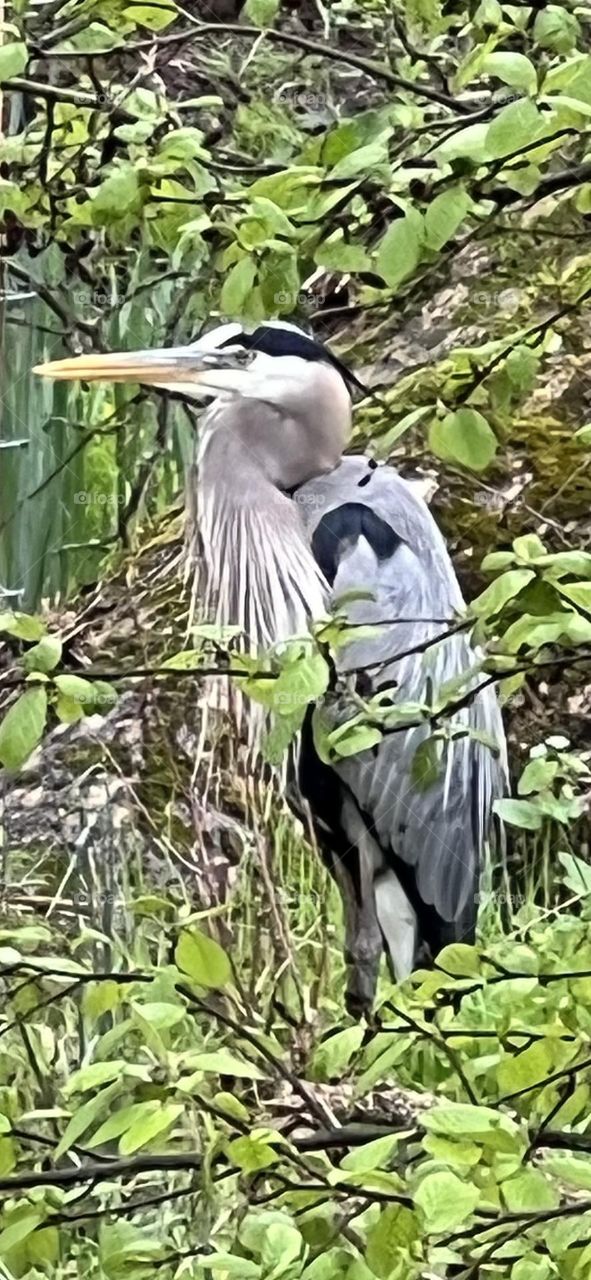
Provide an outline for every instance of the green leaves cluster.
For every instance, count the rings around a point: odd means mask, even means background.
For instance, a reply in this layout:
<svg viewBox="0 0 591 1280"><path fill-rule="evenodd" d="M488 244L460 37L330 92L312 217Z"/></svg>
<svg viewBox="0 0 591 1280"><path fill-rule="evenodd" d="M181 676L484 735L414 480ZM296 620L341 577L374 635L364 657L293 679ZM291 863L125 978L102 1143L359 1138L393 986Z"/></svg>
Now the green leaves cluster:
<svg viewBox="0 0 591 1280"><path fill-rule="evenodd" d="M46 727L49 710L60 722L69 724L94 713L106 714L114 706L117 696L113 686L102 680L88 680L76 674L55 672L62 657L62 642L58 635L47 634L45 623L39 618L24 614L6 612L0 615L0 632L18 641L34 643L23 651L19 661L15 664L14 673L21 682L28 685L8 707L0 723L0 764L10 770L16 770L23 765L40 742Z"/></svg>
<svg viewBox="0 0 591 1280"><path fill-rule="evenodd" d="M513 1280L534 1275L539 1258L550 1260L547 1275L569 1280L586 1274L591 1158L585 1148L589 1095L586 1041L591 1007L591 952L586 921L564 914L551 923L532 917L526 939L490 941L485 950L458 943L443 950L434 969L417 972L401 989L385 990L374 1027L325 1026L319 1045L303 1059L297 1031L277 1011L271 1024L232 980L230 959L212 936L181 920L173 958L165 965L158 958L159 943L142 926L134 943L144 962L99 975L74 955L47 953L56 940L46 928L5 929L0 940L0 973L5 1021L2 1055L18 1069L0 1088L0 1174L8 1191L0 1216L0 1258L12 1274L67 1274L142 1276L148 1262L172 1280L181 1258L190 1254L197 1274L303 1280L419 1280L424 1271L474 1266L486 1254L494 1280L505 1275L508 1254ZM391 1089L424 1093L410 1123L360 1127L343 1116L343 1139L300 1151L298 1134L281 1133L281 1091L295 1083L307 1095L329 1098L328 1081L362 1113L368 1089L386 1102ZM178 1195L218 1208L205 1238L196 1216L176 1209ZM132 1193L124 1216L117 1213L121 1170ZM38 1048L34 1069L20 1035L19 1019ZM81 1239L70 1211L72 1198L90 1225ZM100 1162L103 1177L85 1188L84 1166ZM44 1082L46 1107L41 1114L34 1104L39 1078ZM311 1114L305 1128L321 1134L327 1122ZM72 1171L74 1190L60 1184L59 1170ZM87 1049L75 1064L79 1036L83 1032ZM32 1195L27 1185L37 1171L40 1181ZM56 1171L51 1187L43 1184L48 1169Z"/></svg>

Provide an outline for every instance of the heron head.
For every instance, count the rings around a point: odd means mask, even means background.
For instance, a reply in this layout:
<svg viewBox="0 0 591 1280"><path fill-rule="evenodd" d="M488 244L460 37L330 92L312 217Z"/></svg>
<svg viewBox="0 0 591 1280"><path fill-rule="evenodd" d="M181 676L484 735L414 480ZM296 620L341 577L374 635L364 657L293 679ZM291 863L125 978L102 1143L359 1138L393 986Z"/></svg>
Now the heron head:
<svg viewBox="0 0 591 1280"><path fill-rule="evenodd" d="M220 400L234 405L226 420L245 427L253 421L253 411L240 410L240 401L258 402L256 432L269 455L281 463L274 473L304 478L337 464L350 433L352 387L365 390L352 373L326 348L293 324L270 320L247 333L239 324L222 324L186 346L111 353L90 353L42 364L33 371L53 379L136 383L174 392L190 400ZM285 453L291 454L293 462L285 469Z"/></svg>
<svg viewBox="0 0 591 1280"><path fill-rule="evenodd" d="M196 399L224 396L241 396L276 403L285 395L304 392L315 366L323 366L333 372L350 396L353 386L366 390L352 372L326 348L296 326L282 321L268 321L249 332L232 323L220 325L186 346L108 353L87 353L38 365L33 370L36 374L58 380L70 380L139 383L177 392Z"/></svg>

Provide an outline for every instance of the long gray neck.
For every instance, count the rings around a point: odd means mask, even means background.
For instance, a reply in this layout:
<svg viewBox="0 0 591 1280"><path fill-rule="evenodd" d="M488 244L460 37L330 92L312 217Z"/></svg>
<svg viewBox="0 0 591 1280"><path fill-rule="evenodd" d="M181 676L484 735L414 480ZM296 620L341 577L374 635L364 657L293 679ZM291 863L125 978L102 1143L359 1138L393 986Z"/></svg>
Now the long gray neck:
<svg viewBox="0 0 591 1280"><path fill-rule="evenodd" d="M255 652L295 635L306 635L308 618L322 616L326 609L327 586L309 549L296 501L292 501L272 482L260 450L251 446L224 419L228 408L219 405L208 415L197 470L195 516L205 574L204 602L207 614L221 625L238 625L245 633L245 648Z"/></svg>

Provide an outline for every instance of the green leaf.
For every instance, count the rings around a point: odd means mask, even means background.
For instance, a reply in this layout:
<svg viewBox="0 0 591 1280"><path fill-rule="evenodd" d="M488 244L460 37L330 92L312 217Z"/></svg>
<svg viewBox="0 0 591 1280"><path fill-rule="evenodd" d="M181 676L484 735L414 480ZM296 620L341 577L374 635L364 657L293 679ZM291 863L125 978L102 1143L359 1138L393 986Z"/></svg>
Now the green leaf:
<svg viewBox="0 0 591 1280"><path fill-rule="evenodd" d="M489 158L487 147L488 125L482 123L469 126L456 132L438 146L435 153L438 159L446 162L461 158L479 165Z"/></svg>
<svg viewBox="0 0 591 1280"><path fill-rule="evenodd" d="M558 772L558 762L544 757L540 757L529 761L519 779L517 790L520 796L528 795L545 789L551 786Z"/></svg>
<svg viewBox="0 0 591 1280"><path fill-rule="evenodd" d="M244 257L233 266L223 285L221 293L221 306L224 313L229 316L240 317L247 299L253 288L256 275L256 261L250 257Z"/></svg>
<svg viewBox="0 0 591 1280"><path fill-rule="evenodd" d="M371 1090L376 1083L388 1080L391 1076L391 1068L404 1058L412 1042L410 1038L399 1035L379 1037L378 1048L383 1050L376 1053L368 1066L357 1080L356 1085L359 1096L363 1096Z"/></svg>
<svg viewBox="0 0 591 1280"><path fill-rule="evenodd" d="M529 98L509 103L495 118L488 127L486 135L486 148L489 158L501 158L516 152L535 138L543 126L543 117Z"/></svg>
<svg viewBox="0 0 591 1280"><path fill-rule="evenodd" d="M520 559L527 561L535 561L542 557L546 557L546 549L544 544L538 536L533 534L527 534L516 538L512 544L515 555Z"/></svg>
<svg viewBox="0 0 591 1280"><path fill-rule="evenodd" d="M245 1136L230 1142L228 1148L228 1153L233 1163L247 1173L256 1172L277 1162L280 1156L263 1140Z"/></svg>
<svg viewBox="0 0 591 1280"><path fill-rule="evenodd" d="M303 716L299 711L290 715L286 714L277 716L272 727L265 737L263 744L263 750L264 758L272 765L281 765L285 752L301 727Z"/></svg>
<svg viewBox="0 0 591 1280"><path fill-rule="evenodd" d="M335 1247L324 1252L314 1259L304 1270L301 1274L301 1280L345 1280L349 1273L348 1266L352 1255L339 1247Z"/></svg>
<svg viewBox="0 0 591 1280"><path fill-rule="evenodd" d="M455 1104L446 1102L436 1105L422 1116L422 1123L428 1131L445 1137L463 1139L467 1138L497 1150L509 1152L515 1150L516 1142L521 1140L519 1130L515 1122L501 1111L482 1105Z"/></svg>
<svg viewBox="0 0 591 1280"><path fill-rule="evenodd" d="M312 1062L312 1067L315 1079L322 1081L329 1081L336 1077L340 1077L345 1072L352 1057L361 1046L364 1036L364 1029L360 1026L352 1026L329 1036L320 1043L315 1051Z"/></svg>
<svg viewBox="0 0 591 1280"><path fill-rule="evenodd" d="M280 0L247 0L244 12L245 21L253 23L255 26L266 27L272 25L279 9Z"/></svg>
<svg viewBox="0 0 591 1280"><path fill-rule="evenodd" d="M177 16L178 11L174 0L157 0L153 5L146 0L144 4L135 5L123 10L123 16L131 20L135 24L147 28L152 31L158 31L168 27Z"/></svg>
<svg viewBox="0 0 591 1280"><path fill-rule="evenodd" d="M382 733L380 729L371 725L351 722L347 725L343 725L329 733L326 740L326 745L329 752L329 760L337 756L344 758L348 758L379 744L382 740Z"/></svg>
<svg viewBox="0 0 591 1280"><path fill-rule="evenodd" d="M85 1146L92 1149L118 1138L129 1129L136 1119L144 1113L145 1104L140 1102L118 1109L107 1119L91 1137L85 1139Z"/></svg>
<svg viewBox="0 0 591 1280"><path fill-rule="evenodd" d="M377 436L373 443L379 452L379 456L384 457L388 455L389 451L398 440L413 426L424 418L427 414L431 415L433 411L432 405L425 405L410 411L406 414L392 427L382 435Z"/></svg>
<svg viewBox="0 0 591 1280"><path fill-rule="evenodd" d="M116 689L109 683L105 681L96 679L91 682L91 692L88 700L85 705L88 712L94 712L105 716L116 704L118 700L118 694Z"/></svg>
<svg viewBox="0 0 591 1280"><path fill-rule="evenodd" d="M561 1152L551 1153L544 1155L543 1167L556 1177L560 1183L564 1183L581 1190L591 1191L591 1160L588 1155L581 1155L573 1153Z"/></svg>
<svg viewBox="0 0 591 1280"><path fill-rule="evenodd" d="M250 1209L240 1226L238 1236L240 1243L248 1252L260 1258L264 1245L265 1237L270 1226L278 1223L285 1226L292 1226L292 1220L286 1211L261 1209Z"/></svg>
<svg viewBox="0 0 591 1280"><path fill-rule="evenodd" d="M535 576L534 570L516 569L502 574L483 591L470 605L471 612L480 617L488 618L501 611L510 599L514 599L519 593Z"/></svg>
<svg viewBox="0 0 591 1280"><path fill-rule="evenodd" d="M326 661L319 652L299 654L294 661L289 661L282 669L276 681L267 683L271 696L271 706L278 715L289 715L298 708L303 713L308 703L321 697L327 688L330 673ZM244 686L248 693L248 681Z"/></svg>
<svg viewBox="0 0 591 1280"><path fill-rule="evenodd" d="M587 862L575 855L565 852L559 852L558 859L565 869L564 882L569 889L581 897L591 894L591 868Z"/></svg>
<svg viewBox="0 0 591 1280"><path fill-rule="evenodd" d="M542 1086L553 1067L553 1045L551 1039L537 1041L529 1046L517 1055L509 1055L499 1063L497 1071L497 1079L499 1087L502 1091L510 1094L523 1088L527 1088L538 1083Z"/></svg>
<svg viewBox="0 0 591 1280"><path fill-rule="evenodd" d="M17 1150L14 1141L8 1137L0 1137L0 1177L3 1177L13 1171L17 1162Z"/></svg>
<svg viewBox="0 0 591 1280"><path fill-rule="evenodd" d="M494 52L487 56L482 69L484 74L494 76L514 88L521 89L527 94L535 94L537 90L537 77L535 69L529 59L522 54L510 52Z"/></svg>
<svg viewBox="0 0 591 1280"><path fill-rule="evenodd" d="M548 49L556 53L569 53L575 46L580 33L580 25L575 15L562 6L556 5L550 5L537 13L533 29L534 40L543 48Z"/></svg>
<svg viewBox="0 0 591 1280"><path fill-rule="evenodd" d="M125 999L125 989L121 984L114 981L102 979L94 983L85 984L82 1005L83 1014L93 1023L104 1013L114 1011Z"/></svg>
<svg viewBox="0 0 591 1280"><path fill-rule="evenodd" d="M65 707L78 707L82 715L87 714L92 707L94 695L92 682L73 674L59 674L54 679L54 683L61 697L66 700Z"/></svg>
<svg viewBox="0 0 591 1280"><path fill-rule="evenodd" d="M129 113L142 120L151 120L157 122L161 115L162 107L158 97L152 90L139 86L125 97L125 108Z"/></svg>
<svg viewBox="0 0 591 1280"><path fill-rule="evenodd" d="M191 670L198 667L204 663L204 650L202 649L184 649L166 659L161 665L167 669L176 670Z"/></svg>
<svg viewBox="0 0 591 1280"><path fill-rule="evenodd" d="M142 1104L142 1114L138 1113L132 1124L123 1134L119 1143L119 1150L122 1155L128 1155L146 1145L174 1124L175 1120L183 1113L184 1108L182 1104L164 1103L157 1101L149 1101Z"/></svg>
<svg viewBox="0 0 591 1280"><path fill-rule="evenodd" d="M241 1121L248 1122L249 1118L249 1113L247 1109L244 1105L234 1094L221 1091L216 1093L213 1100L215 1104L231 1118Z"/></svg>
<svg viewBox="0 0 591 1280"><path fill-rule="evenodd" d="M11 705L0 724L0 763L10 770L16 770L26 761L41 739L46 722L47 710L47 693L44 687L36 687L27 690Z"/></svg>
<svg viewBox="0 0 591 1280"><path fill-rule="evenodd" d="M319 266L345 273L351 273L367 271L371 270L371 261L367 252L363 245L345 241L343 229L338 229L330 238L319 245L314 254L314 261Z"/></svg>
<svg viewBox="0 0 591 1280"><path fill-rule="evenodd" d="M537 1169L524 1169L502 1182L502 1196L508 1210L515 1213L522 1212L530 1213L558 1207L559 1197L557 1189L553 1187L542 1171Z"/></svg>
<svg viewBox="0 0 591 1280"><path fill-rule="evenodd" d="M373 171L387 165L388 159L387 140L384 138L373 141L341 157L330 173L330 180L337 180L342 181L363 174L365 177ZM389 168L384 171L389 174Z"/></svg>
<svg viewBox="0 0 591 1280"><path fill-rule="evenodd" d="M231 968L229 959L218 942L199 931L193 929L182 932L175 950L175 963L182 972L186 974L199 986L214 989L222 988L231 980Z"/></svg>
<svg viewBox="0 0 591 1280"><path fill-rule="evenodd" d="M426 790L431 786L436 783L440 775L444 746L443 741L432 734L420 743L413 754L411 765L411 780L416 787L421 790Z"/></svg>
<svg viewBox="0 0 591 1280"><path fill-rule="evenodd" d="M528 613L517 619L506 631L503 638L503 650L507 653L517 653L523 645L529 650L535 651L545 645L568 639L574 644L585 644L591 642L591 622L578 614L565 612L548 616L544 618Z"/></svg>
<svg viewBox="0 0 591 1280"><path fill-rule="evenodd" d="M51 672L60 660L62 651L62 642L57 636L45 636L35 645L26 652L23 657L23 667L27 672L39 671L45 673Z"/></svg>
<svg viewBox="0 0 591 1280"><path fill-rule="evenodd" d="M591 612L591 581L584 583L562 583L556 584L560 594L577 606Z"/></svg>
<svg viewBox="0 0 591 1280"><path fill-rule="evenodd" d="M20 76L25 69L27 65L29 54L25 43L18 41L4 43L0 48L0 83L11 78Z"/></svg>
<svg viewBox="0 0 591 1280"><path fill-rule="evenodd" d="M17 612L7 611L0 613L0 632L4 632L24 641L39 641L45 633L46 627L40 618Z"/></svg>
<svg viewBox="0 0 591 1280"><path fill-rule="evenodd" d="M133 1009L144 1022L159 1031L168 1031L186 1017L186 1010L181 1003L175 1004L163 1001L141 1002L133 1002Z"/></svg>
<svg viewBox="0 0 591 1280"><path fill-rule="evenodd" d="M134 1076L140 1079L147 1079L147 1068L129 1063L122 1058L109 1061L100 1061L86 1065L72 1073L63 1088L64 1096L69 1097L75 1093L84 1092L97 1088L109 1081L126 1076Z"/></svg>
<svg viewBox="0 0 591 1280"><path fill-rule="evenodd" d="M511 1270L510 1276L510 1280L552 1280L552 1277L556 1275L554 1268L548 1259L532 1253L518 1260Z"/></svg>
<svg viewBox="0 0 591 1280"><path fill-rule="evenodd" d="M415 1203L422 1213L425 1221L425 1226L428 1233L440 1233L453 1230L466 1220L473 1212L480 1198L478 1189L457 1177L454 1173L442 1171L429 1174L424 1178L414 1196Z"/></svg>
<svg viewBox="0 0 591 1280"><path fill-rule="evenodd" d="M483 1154L482 1148L474 1143L458 1141L440 1137L433 1134L427 1134L423 1139L422 1144L425 1151L434 1156L437 1161L441 1161L461 1172L476 1165L480 1162Z"/></svg>
<svg viewBox="0 0 591 1280"><path fill-rule="evenodd" d="M253 1080L263 1078L263 1073L255 1064L242 1059L225 1049L191 1055L191 1067L195 1068L196 1073L208 1072L218 1074ZM184 1080L179 1080L178 1087L184 1089L188 1087L189 1079L194 1080L194 1076Z"/></svg>
<svg viewBox="0 0 591 1280"><path fill-rule="evenodd" d="M482 0L474 15L474 23L478 26L483 26L498 27L503 20L503 10L498 0Z"/></svg>
<svg viewBox="0 0 591 1280"><path fill-rule="evenodd" d="M149 120L138 120L132 124L126 124L118 126L114 131L116 137L127 143L139 145L147 141L153 133L156 127L157 121L153 119Z"/></svg>
<svg viewBox="0 0 591 1280"><path fill-rule="evenodd" d="M465 189L461 185L450 188L439 195L428 205L425 215L425 242L428 248L435 250L441 249L448 240L452 238L463 221L472 203Z"/></svg>
<svg viewBox="0 0 591 1280"><path fill-rule="evenodd" d="M432 424L429 435L429 446L434 453L443 459L456 461L475 471L484 470L494 458L497 447L497 440L487 421L478 411L468 408L462 408L449 414L442 420L437 420Z"/></svg>
<svg viewBox="0 0 591 1280"><path fill-rule="evenodd" d="M267 1266L273 1276L282 1276L289 1270L294 1262L299 1259L303 1251L304 1242L301 1234L294 1224L286 1224L278 1222L270 1224L264 1235L261 1259L263 1266Z"/></svg>
<svg viewBox="0 0 591 1280"><path fill-rule="evenodd" d="M494 810L502 820L512 826L528 830L539 830L542 825L542 813L536 804L526 800L504 798L494 802Z"/></svg>
<svg viewBox="0 0 591 1280"><path fill-rule="evenodd" d="M92 204L93 220L99 226L138 210L141 205L141 198L138 174L131 163L126 162L117 168L102 181L97 189L90 196Z"/></svg>
<svg viewBox="0 0 591 1280"><path fill-rule="evenodd" d="M341 1161L341 1168L350 1172L359 1173L377 1170L389 1164L395 1149L401 1138L401 1134L388 1134L365 1143L361 1146L349 1152Z"/></svg>
<svg viewBox="0 0 591 1280"><path fill-rule="evenodd" d="M368 1230L366 1260L372 1272L383 1280L387 1280L392 1275L399 1274L393 1270L397 1263L405 1261L411 1248L418 1239L419 1227L415 1213L408 1207L401 1205L392 1205L383 1209L377 1220Z"/></svg>
<svg viewBox="0 0 591 1280"><path fill-rule="evenodd" d="M321 180L323 170L312 166L294 166L279 173L259 178L247 188L249 198L262 196L269 199L281 209L292 215L297 212L302 212L307 209L310 196L310 188L316 186ZM337 191L337 197L341 194Z"/></svg>
<svg viewBox="0 0 591 1280"><path fill-rule="evenodd" d="M19 1208L13 1216L15 1220L9 1223L0 1234L0 1254L3 1255L28 1238L44 1219L45 1213L41 1210L32 1209L27 1206L26 1213Z"/></svg>
<svg viewBox="0 0 591 1280"><path fill-rule="evenodd" d="M470 944L462 943L452 943L444 947L438 954L436 958L436 965L447 973L461 977L470 977L479 975L481 971L481 966L479 953L476 947Z"/></svg>
<svg viewBox="0 0 591 1280"><path fill-rule="evenodd" d="M68 724L74 723L81 719L85 714L83 706L76 700L58 692L55 704L55 710L59 720L63 723Z"/></svg>
<svg viewBox="0 0 591 1280"><path fill-rule="evenodd" d="M279 206L272 200L264 196L256 196L250 202L251 215L263 224L268 237L281 236L291 240L295 233L294 225Z"/></svg>
<svg viewBox="0 0 591 1280"><path fill-rule="evenodd" d="M290 315L299 305L300 278L298 266L298 258L294 250L282 244L282 251L266 252L262 261L259 273L259 282L262 300L268 314L277 315ZM274 241L275 246L282 242Z"/></svg>
<svg viewBox="0 0 591 1280"><path fill-rule="evenodd" d="M482 571L491 571L495 572L500 569L503 570L511 565L515 563L515 558L512 552L500 551L502 552L493 552L484 557L481 566Z"/></svg>
<svg viewBox="0 0 591 1280"><path fill-rule="evenodd" d="M78 1108L71 1117L55 1150L55 1158L58 1159L74 1146L77 1142L105 1111L118 1093L121 1087L121 1080L117 1080Z"/></svg>
<svg viewBox="0 0 591 1280"><path fill-rule="evenodd" d="M386 232L378 248L375 269L389 288L396 289L398 285L413 273L421 258L423 235L423 219L417 210L409 209L404 216L395 220Z"/></svg>
<svg viewBox="0 0 591 1280"><path fill-rule="evenodd" d="M236 1277L236 1280L255 1280L263 1274L259 1265L245 1258L225 1253L208 1253L201 1258L197 1256L191 1259L191 1266L207 1272L215 1272L222 1271L225 1277Z"/></svg>

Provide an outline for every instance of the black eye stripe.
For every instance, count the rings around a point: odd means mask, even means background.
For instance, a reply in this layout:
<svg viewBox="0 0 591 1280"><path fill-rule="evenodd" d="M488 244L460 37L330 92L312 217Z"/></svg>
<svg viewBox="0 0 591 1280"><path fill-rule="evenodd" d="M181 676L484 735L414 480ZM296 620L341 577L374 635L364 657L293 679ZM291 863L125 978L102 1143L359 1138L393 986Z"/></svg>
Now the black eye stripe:
<svg viewBox="0 0 591 1280"><path fill-rule="evenodd" d="M286 329L264 326L259 326L252 334L240 333L220 343L220 349L226 347L239 344L248 350L255 350L271 356L294 356L311 361L326 361L334 366L348 385L352 385L367 395L367 389L344 364L317 341L302 334Z"/></svg>

